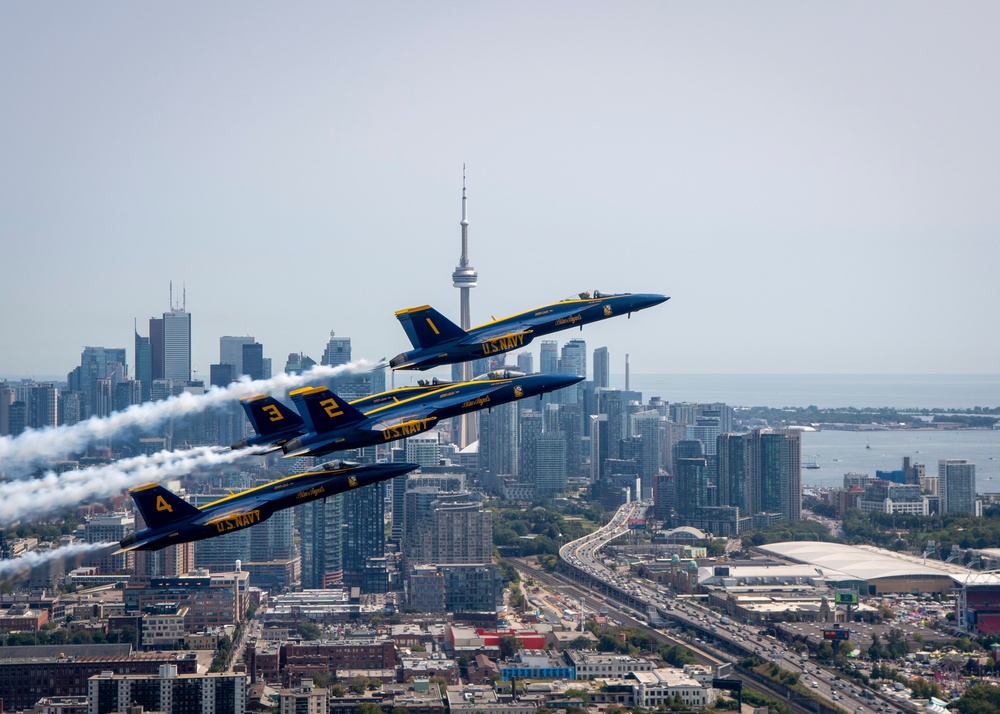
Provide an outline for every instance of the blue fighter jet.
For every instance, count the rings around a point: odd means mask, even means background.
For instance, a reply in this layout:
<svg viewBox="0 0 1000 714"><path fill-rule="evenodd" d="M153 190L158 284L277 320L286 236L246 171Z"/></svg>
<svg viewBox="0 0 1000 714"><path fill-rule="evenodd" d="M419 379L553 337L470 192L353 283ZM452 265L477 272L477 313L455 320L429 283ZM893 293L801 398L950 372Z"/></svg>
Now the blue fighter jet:
<svg viewBox="0 0 1000 714"><path fill-rule="evenodd" d="M119 553L135 550L158 550L171 545L206 539L255 525L267 519L275 512L308 502L394 478L418 468L416 463L362 464L343 462L325 464L316 470L286 477L270 483L228 496L199 508L192 505L158 484L152 483L130 489L130 493L147 527L121 540Z"/></svg>
<svg viewBox="0 0 1000 714"><path fill-rule="evenodd" d="M581 293L577 296L494 321L465 331L428 305L400 310L395 314L415 349L400 354L389 361L391 369L426 370L437 366L470 361L522 348L536 337L620 315L626 315L665 302L669 297L656 294L606 294L595 291Z"/></svg>
<svg viewBox="0 0 1000 714"><path fill-rule="evenodd" d="M498 370L466 382L445 382L395 390L349 403L325 387L305 387L288 393L298 413L269 397L243 400L243 406L258 434L248 441L257 444L273 444L284 451L286 456L319 456L333 452L387 443L433 429L441 420L557 390L583 380L579 375L545 374L526 375L507 370ZM291 430L279 426L284 423L294 424L297 416L304 425ZM298 428L300 433L288 438ZM258 408L262 403L271 409Z"/></svg>

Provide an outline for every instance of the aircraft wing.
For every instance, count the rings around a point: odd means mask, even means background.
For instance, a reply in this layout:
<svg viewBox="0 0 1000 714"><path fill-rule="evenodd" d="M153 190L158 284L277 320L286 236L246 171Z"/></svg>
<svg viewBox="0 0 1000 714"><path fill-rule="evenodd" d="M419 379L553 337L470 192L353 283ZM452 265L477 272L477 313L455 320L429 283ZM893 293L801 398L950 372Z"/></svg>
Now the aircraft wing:
<svg viewBox="0 0 1000 714"><path fill-rule="evenodd" d="M272 499L264 495L244 500L234 500L231 504L219 503L217 507L210 505L205 507L207 519L204 521L205 525L217 524L226 521L238 521L242 518L257 513L258 518L260 508ZM277 497L285 494L273 492L267 495Z"/></svg>

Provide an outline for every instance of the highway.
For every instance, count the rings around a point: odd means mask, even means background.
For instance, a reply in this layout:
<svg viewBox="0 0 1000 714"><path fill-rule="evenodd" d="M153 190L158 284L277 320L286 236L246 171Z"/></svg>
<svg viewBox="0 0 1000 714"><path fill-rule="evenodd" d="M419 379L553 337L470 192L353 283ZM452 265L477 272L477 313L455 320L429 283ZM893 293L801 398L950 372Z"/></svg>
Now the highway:
<svg viewBox="0 0 1000 714"><path fill-rule="evenodd" d="M759 627L735 623L688 597L679 597L672 590L614 572L603 565L598 553L606 544L628 533L630 520L642 518L650 503L645 500L622 505L610 522L597 531L560 548L560 570L562 575L572 578L583 597L619 603L618 608L653 621L664 621L699 633L694 642L682 641L687 648L697 647L702 662L704 657L734 663L751 653L778 664L781 668L799 675L799 682L810 689L816 700L811 708L806 702L795 702L803 696L795 692L789 702L804 711L852 712L856 714L873 714L902 712L908 703L889 699L883 695L841 678L838 672L818 665L774 638L762 634ZM654 627L655 632L675 642L680 640ZM759 681L754 680L754 688L765 689Z"/></svg>

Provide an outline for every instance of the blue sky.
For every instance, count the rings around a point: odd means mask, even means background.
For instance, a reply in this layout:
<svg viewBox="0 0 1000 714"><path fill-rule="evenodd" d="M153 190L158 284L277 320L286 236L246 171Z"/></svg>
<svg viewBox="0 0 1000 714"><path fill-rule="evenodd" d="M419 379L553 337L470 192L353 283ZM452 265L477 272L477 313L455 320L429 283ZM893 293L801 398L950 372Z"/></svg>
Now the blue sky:
<svg viewBox="0 0 1000 714"><path fill-rule="evenodd" d="M473 324L589 289L665 293L673 299L654 310L564 334L609 347L617 364L628 351L635 373L996 373L1000 338L992 317L999 298L1000 146L998 6L991 3L459 3L110 3L0 4L0 375L66 374L87 344L132 348L132 323L166 311L170 279L193 315L195 368L206 377L223 334L253 334L280 370L289 351L320 357L330 329L352 338L356 357L390 357L408 346L392 312L428 302L458 320L458 294L449 280L458 258L462 163L468 166L471 260L481 277L472 297Z"/></svg>

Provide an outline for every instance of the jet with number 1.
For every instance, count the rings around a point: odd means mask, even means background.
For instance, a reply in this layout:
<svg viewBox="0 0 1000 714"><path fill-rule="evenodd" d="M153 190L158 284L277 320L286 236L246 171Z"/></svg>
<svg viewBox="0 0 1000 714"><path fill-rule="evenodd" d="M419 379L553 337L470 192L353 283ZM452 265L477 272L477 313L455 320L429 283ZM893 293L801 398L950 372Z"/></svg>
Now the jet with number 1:
<svg viewBox="0 0 1000 714"><path fill-rule="evenodd" d="M576 296L485 324L465 331L428 305L400 310L396 314L414 349L400 354L390 360L390 368L400 370L425 370L438 366L474 360L522 348L536 337L621 315L626 315L665 302L669 297L656 294L607 294L595 291L581 293Z"/></svg>

